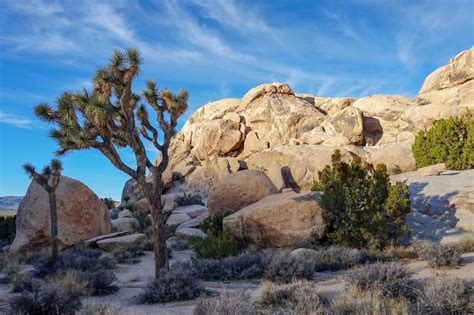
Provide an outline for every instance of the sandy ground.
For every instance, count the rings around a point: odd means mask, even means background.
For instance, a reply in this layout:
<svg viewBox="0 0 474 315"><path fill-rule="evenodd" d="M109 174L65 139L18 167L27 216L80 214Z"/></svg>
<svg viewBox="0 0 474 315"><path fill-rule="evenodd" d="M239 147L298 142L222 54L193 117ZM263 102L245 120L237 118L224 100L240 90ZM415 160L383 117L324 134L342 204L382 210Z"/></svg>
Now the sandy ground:
<svg viewBox="0 0 474 315"><path fill-rule="evenodd" d="M154 271L153 256L152 252L146 252L139 263L130 265L126 264L120 264L114 271L118 278L117 284L120 289L117 294L111 296L86 298L83 304L110 304L120 309L122 314L192 314L194 308L198 300L174 303L170 303L154 305L138 305L134 304L133 299L146 285L153 277ZM408 267L415 272L415 278L421 280L440 275L459 278L474 281L474 253L468 253L463 255L463 265L456 269L435 270L430 268L426 261L407 261ZM258 280L254 281L222 282L203 282L205 289L217 293L225 291L232 291L245 290L249 292L253 300L257 300L260 295L260 291L261 281ZM321 272L316 275L316 279L317 287L331 299L338 292L344 289L345 284L344 277L344 271L337 272ZM0 314L5 313L6 307L6 302L11 295L10 292L11 286L2 284L0 287ZM178 261L189 260L192 254L192 251L175 252L171 263Z"/></svg>

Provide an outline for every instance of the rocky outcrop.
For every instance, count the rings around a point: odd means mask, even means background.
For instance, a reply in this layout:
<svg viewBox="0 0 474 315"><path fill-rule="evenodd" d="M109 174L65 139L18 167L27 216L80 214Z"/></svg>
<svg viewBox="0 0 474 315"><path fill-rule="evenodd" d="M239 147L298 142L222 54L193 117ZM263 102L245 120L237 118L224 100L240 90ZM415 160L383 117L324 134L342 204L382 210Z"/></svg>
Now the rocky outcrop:
<svg viewBox="0 0 474 315"><path fill-rule="evenodd" d="M188 188L208 191L223 178L246 169L262 170L280 191L289 188L295 191L309 189L317 178L317 172L330 162L330 155L337 149L342 150L344 158L359 156L365 161L372 164L385 163L391 173L408 172L416 169L411 147L418 132L432 126L434 120L463 114L467 109L474 111L473 47L450 60L448 64L429 75L415 99L394 95L374 95L357 99L345 97L337 98L322 97L310 94L295 94L290 86L284 83L265 83L249 90L242 98L224 99L206 104L193 113L180 131L172 140L170 148L170 164L163 177L165 188L170 188L173 181ZM128 182L124 194L132 194L137 190Z"/></svg>
<svg viewBox="0 0 474 315"><path fill-rule="evenodd" d="M144 247L147 241L147 237L145 234L138 233L134 234L116 237L104 239L97 241L96 243L99 248L108 251L115 251L132 247L137 248Z"/></svg>
<svg viewBox="0 0 474 315"><path fill-rule="evenodd" d="M58 223L58 235L59 247L62 249L72 245L77 242L112 232L111 227L109 212L104 203L85 185L79 181L68 177L62 176L56 191ZM48 195L42 187L33 181L30 185L27 192L18 209L16 221L16 237L10 248L11 252L17 253L28 252L39 252L46 251L51 245L50 222L50 209Z"/></svg>
<svg viewBox="0 0 474 315"><path fill-rule="evenodd" d="M260 248L273 247L286 247L291 246L305 242L310 238L319 239L325 235L326 229L322 216L322 210L318 203L319 197L319 193L315 192L307 192L298 194L293 192L277 194L267 197L238 211L231 215L224 218L223 223L223 228L239 239L252 244Z"/></svg>
<svg viewBox="0 0 474 315"><path fill-rule="evenodd" d="M245 170L227 176L223 178L214 185L209 192L208 205L210 214L214 214L220 211L227 211L234 212L248 205L252 204L269 195L277 193L277 189L270 180L263 172L254 170Z"/></svg>

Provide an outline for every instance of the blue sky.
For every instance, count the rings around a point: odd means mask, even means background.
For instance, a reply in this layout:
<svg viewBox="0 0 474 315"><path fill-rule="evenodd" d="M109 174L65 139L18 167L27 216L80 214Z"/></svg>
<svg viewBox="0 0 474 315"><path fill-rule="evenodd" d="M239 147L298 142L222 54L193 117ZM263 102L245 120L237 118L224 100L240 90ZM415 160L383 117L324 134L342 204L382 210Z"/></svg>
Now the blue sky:
<svg viewBox="0 0 474 315"><path fill-rule="evenodd" d="M135 87L140 90L145 79L155 79L161 87L166 86L174 90L185 88L190 91L189 110L180 121L180 127L190 113L208 101L229 97L241 97L251 87L265 82L280 81L289 83L296 92L306 92L324 96L346 96L359 97L379 93L415 96L427 74L447 63L449 58L474 44L474 0L414 1L310 1L294 0L264 1L189 0L133 1L42 1L2 0L0 8L0 195L24 195L30 181L20 168L27 160L41 167L52 158L56 145L47 137L48 126L36 119L31 109L38 102L54 103L55 98L63 91L90 87L89 79L97 67L105 64L114 48L139 47L145 62ZM72 152L63 158L65 175L81 180L100 196L119 198L126 177L96 151ZM125 159L131 163L132 156L125 151Z"/></svg>

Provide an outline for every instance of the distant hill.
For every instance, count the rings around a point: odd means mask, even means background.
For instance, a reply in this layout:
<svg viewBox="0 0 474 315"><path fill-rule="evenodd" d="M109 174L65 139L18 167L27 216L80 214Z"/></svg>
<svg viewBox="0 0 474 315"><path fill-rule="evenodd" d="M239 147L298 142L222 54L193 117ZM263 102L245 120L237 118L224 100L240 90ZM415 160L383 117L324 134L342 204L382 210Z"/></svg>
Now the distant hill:
<svg viewBox="0 0 474 315"><path fill-rule="evenodd" d="M20 203L23 198L22 196L2 196L4 197L0 197L0 211L15 211L17 210Z"/></svg>

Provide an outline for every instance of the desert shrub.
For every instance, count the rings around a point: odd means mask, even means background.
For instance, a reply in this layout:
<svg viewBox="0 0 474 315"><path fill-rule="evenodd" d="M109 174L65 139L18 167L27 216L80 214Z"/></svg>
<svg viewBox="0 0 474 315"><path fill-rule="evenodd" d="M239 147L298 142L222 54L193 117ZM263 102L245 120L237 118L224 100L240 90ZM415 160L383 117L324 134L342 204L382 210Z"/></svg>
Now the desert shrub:
<svg viewBox="0 0 474 315"><path fill-rule="evenodd" d="M80 295L70 293L59 287L51 284L45 281L32 282L32 286L27 289L23 290L20 294L16 295L10 299L9 303L13 313L18 314L73 314L81 308L81 299Z"/></svg>
<svg viewBox="0 0 474 315"><path fill-rule="evenodd" d="M109 303L102 303L95 301L94 302L90 302L84 303L82 309L78 312L75 313L78 315L118 315L129 314L131 315L136 313L134 313L129 311L126 313L121 310L120 306L115 304ZM135 314L139 314L138 312Z"/></svg>
<svg viewBox="0 0 474 315"><path fill-rule="evenodd" d="M251 302L251 298L249 293L245 291L229 292L227 291L215 298L201 299L196 306L193 313L195 315L220 315L224 314L229 315L243 315L241 314L252 315L257 314Z"/></svg>
<svg viewBox="0 0 474 315"><path fill-rule="evenodd" d="M314 262L299 255L292 255L291 252L285 251L270 251L265 252L262 256L262 260L264 265L264 270L263 277L268 280L281 283L287 283L299 279L312 279L316 270Z"/></svg>
<svg viewBox="0 0 474 315"><path fill-rule="evenodd" d="M408 268L399 262L392 262L384 263L380 262L378 263L368 264L364 266L348 272L346 276L348 283L356 286L359 290L368 291L372 290L379 291L383 297L392 298L396 298L400 297L411 298L415 297L415 281L411 278L413 274Z"/></svg>
<svg viewBox="0 0 474 315"><path fill-rule="evenodd" d="M132 245L125 247L121 247L117 249L112 252L118 263L129 264L135 264L140 262L140 259L138 257L145 255L143 253L144 248L141 246L137 246Z"/></svg>
<svg viewBox="0 0 474 315"><path fill-rule="evenodd" d="M114 254L112 253L103 253L98 259L98 263L105 269L113 269L115 268L118 261Z"/></svg>
<svg viewBox="0 0 474 315"><path fill-rule="evenodd" d="M103 252L98 249L83 248L79 247L62 252L57 261L53 261L49 256L38 256L32 259L31 263L33 266L33 276L41 278L54 274L59 271L63 271L74 270L83 272L88 271L94 271L105 268L106 261L101 258Z"/></svg>
<svg viewBox="0 0 474 315"><path fill-rule="evenodd" d="M173 250L180 251L187 250L191 248L191 244L188 242L184 240L179 239L174 242L172 242L171 247Z"/></svg>
<svg viewBox="0 0 474 315"><path fill-rule="evenodd" d="M296 314L320 314L325 313L327 304L328 302L324 294L323 294L316 289L313 283L306 281L299 281L289 284L279 285L272 283L264 283L261 290L261 304L270 309L271 313Z"/></svg>
<svg viewBox="0 0 474 315"><path fill-rule="evenodd" d="M222 223L224 218L225 217L231 214L231 212L229 211L220 211L215 214L212 215L205 219L201 225L198 227L203 231L207 231L205 232L211 231L212 234L216 235L216 236L222 232L223 232L223 227Z"/></svg>
<svg viewBox="0 0 474 315"><path fill-rule="evenodd" d="M400 183L391 186L385 165L378 165L372 175L368 173L367 167L359 157L355 157L350 164L342 161L340 151L336 150L332 157L332 166L326 166L319 174L320 181L314 185L313 190L322 191L321 205L324 210L323 217L329 227L328 238L332 243L348 247L364 248L368 246L374 248L381 248L389 244L400 240L409 230L405 223L405 219L410 210L410 199L408 187L404 184Z"/></svg>
<svg viewBox="0 0 474 315"><path fill-rule="evenodd" d="M447 168L460 170L474 168L474 120L470 114L464 118L454 117L439 120L434 122L433 127L426 131L420 131L416 137L412 149L417 167L421 167L441 163L445 163Z"/></svg>
<svg viewBox="0 0 474 315"><path fill-rule="evenodd" d="M434 278L424 286L424 287L418 298L418 302L422 314L431 314L435 315L450 314L471 314L474 310L474 296L473 283L469 283L461 279L438 278Z"/></svg>
<svg viewBox="0 0 474 315"><path fill-rule="evenodd" d="M331 246L319 249L312 254L310 254L308 258L314 262L316 271L335 271L350 268L360 264L371 262L389 260L389 256L377 251L371 251L364 249L357 249L334 246Z"/></svg>
<svg viewBox="0 0 474 315"><path fill-rule="evenodd" d="M385 254L389 257L391 257L397 259L414 259L419 257L419 253L411 246L395 246L393 245L386 248L385 247L384 254Z"/></svg>
<svg viewBox="0 0 474 315"><path fill-rule="evenodd" d="M351 285L335 296L327 310L327 314L352 314L356 315L379 314L419 314L413 311L413 305L410 300L403 297L393 298L387 298L380 289L374 289L361 291L355 286Z"/></svg>
<svg viewBox="0 0 474 315"><path fill-rule="evenodd" d="M20 293L26 291L32 291L34 287L35 287L39 286L42 282L43 280L30 277L19 277L13 281L13 284L11 292L16 293Z"/></svg>
<svg viewBox="0 0 474 315"><path fill-rule="evenodd" d="M177 197L176 200L178 206L197 205L204 205L201 195L197 194L189 194L185 193L182 195Z"/></svg>
<svg viewBox="0 0 474 315"><path fill-rule="evenodd" d="M462 261L461 254L462 256L462 248L458 246L454 245L445 245L434 243L428 245L420 252L423 259L427 260L429 264L432 268L451 267L455 267L460 265Z"/></svg>
<svg viewBox="0 0 474 315"><path fill-rule="evenodd" d="M135 299L137 303L146 304L162 303L174 301L188 300L195 298L201 294L202 288L199 283L192 270L192 265L181 263L177 263L172 266L170 270L161 270L158 278L149 283L142 293L139 294Z"/></svg>
<svg viewBox="0 0 474 315"><path fill-rule="evenodd" d="M16 264L11 264L6 263L6 265L3 269L4 276L1 280L0 283L10 283L14 282L17 278L21 278L20 270L20 266Z"/></svg>
<svg viewBox="0 0 474 315"><path fill-rule="evenodd" d="M16 216L11 216L3 217L5 216L0 216L0 240L5 241L7 245L12 243L15 237L16 233Z"/></svg>
<svg viewBox="0 0 474 315"><path fill-rule="evenodd" d="M210 230L208 229L206 238L195 237L190 241L195 251L197 258L219 259L230 256L235 256L241 251L241 247L235 238L230 234L226 231L220 232L216 235Z"/></svg>
<svg viewBox="0 0 474 315"><path fill-rule="evenodd" d="M198 277L204 280L221 280L219 281L229 280L252 279L261 277L263 273L263 265L260 257L254 254L243 253L238 256L228 257L221 260L211 259L201 259L195 260L193 266Z"/></svg>
<svg viewBox="0 0 474 315"><path fill-rule="evenodd" d="M117 278L113 272L107 271L97 271L87 276L87 281L92 291L92 294L100 296L104 295L108 295L117 292L119 288L114 284Z"/></svg>
<svg viewBox="0 0 474 315"><path fill-rule="evenodd" d="M111 198L105 197L106 198L101 198L101 199L107 207L109 209L113 209L115 206L116 202Z"/></svg>
<svg viewBox="0 0 474 315"><path fill-rule="evenodd" d="M118 218L118 215L121 210L120 208L114 208L109 210L110 219L113 220Z"/></svg>
<svg viewBox="0 0 474 315"><path fill-rule="evenodd" d="M58 287L63 289L66 293L79 296L88 295L93 293L89 286L89 282L78 274L75 270L71 270L64 272L60 272L49 278L48 282ZM31 279L31 281L40 281L42 280ZM24 285L23 289L30 287Z"/></svg>

